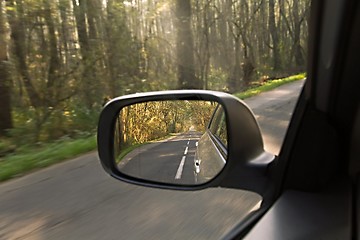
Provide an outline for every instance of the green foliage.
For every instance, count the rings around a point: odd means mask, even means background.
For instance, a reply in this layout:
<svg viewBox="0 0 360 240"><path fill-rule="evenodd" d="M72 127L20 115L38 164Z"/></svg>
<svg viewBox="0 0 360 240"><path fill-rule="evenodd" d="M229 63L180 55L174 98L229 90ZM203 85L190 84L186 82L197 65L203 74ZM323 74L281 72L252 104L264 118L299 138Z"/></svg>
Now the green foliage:
<svg viewBox="0 0 360 240"><path fill-rule="evenodd" d="M96 107L92 109L87 109L86 107L82 106L75 106L71 111L67 111L63 113L66 114L70 114L68 115L69 127L69 134L73 136L77 136L79 135L84 136L93 134L96 131L97 127L98 118L101 111L101 107L99 106Z"/></svg>
<svg viewBox="0 0 360 240"><path fill-rule="evenodd" d="M9 130L9 133L11 137L11 140L17 145L22 145L36 142L37 140L35 134L36 136L36 126L37 116L36 111L35 109L30 107L29 109L16 109L13 113L14 128Z"/></svg>
<svg viewBox="0 0 360 240"><path fill-rule="evenodd" d="M11 139L5 138L0 138L0 157L9 153L13 151L15 147L14 146L10 140Z"/></svg>
<svg viewBox="0 0 360 240"><path fill-rule="evenodd" d="M217 91L223 91L227 92L228 90L227 85L228 73L222 69L218 68L220 69L211 68L211 70L208 77L208 89L214 90Z"/></svg>
<svg viewBox="0 0 360 240"><path fill-rule="evenodd" d="M15 128L9 130L12 141L17 145L22 145L37 142L48 142L68 136L72 138L85 137L95 133L97 126L97 122L101 109L100 105L91 109L89 109L79 104L71 105L64 109L47 109L47 111L39 111L34 108L30 108L27 110L16 109L13 114Z"/></svg>
<svg viewBox="0 0 360 240"><path fill-rule="evenodd" d="M145 145L146 144L148 143L144 143L142 144L137 144L129 146L126 147L121 149L121 151L117 156L115 160L117 164L118 163L127 155L127 154L140 147Z"/></svg>

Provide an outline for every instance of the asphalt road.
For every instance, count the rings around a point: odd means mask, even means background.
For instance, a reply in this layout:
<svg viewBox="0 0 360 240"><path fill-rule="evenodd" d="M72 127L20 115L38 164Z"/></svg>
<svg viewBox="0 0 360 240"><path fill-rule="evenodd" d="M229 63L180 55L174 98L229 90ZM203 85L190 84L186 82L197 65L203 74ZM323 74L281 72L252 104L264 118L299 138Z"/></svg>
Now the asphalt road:
<svg viewBox="0 0 360 240"><path fill-rule="evenodd" d="M160 182L165 182L183 184L195 184L194 165L196 145L202 134L202 133L194 131L188 131L155 143L151 143L140 147L134 150L122 159L119 165L119 169L124 173L128 175Z"/></svg>
<svg viewBox="0 0 360 240"><path fill-rule="evenodd" d="M260 126L265 144L265 150L276 155L279 153L283 140L285 136L289 121L301 90L304 83L303 79L302 81L297 81L289 84L283 85L272 91L264 92L257 96L245 100L247 105L251 108L255 115Z"/></svg>
<svg viewBox="0 0 360 240"><path fill-rule="evenodd" d="M246 191L216 188L193 192L181 192L139 187L120 182L106 175L99 163L96 152L94 152L5 183L0 184L0 239L32 239L36 240L55 239L185 239L218 239L226 233L250 212L257 208L262 198L256 194ZM279 88L273 92L261 94L246 101L257 116L264 135L265 147L268 151L275 153L279 151L279 146L285 133L288 121L302 82L296 82Z"/></svg>

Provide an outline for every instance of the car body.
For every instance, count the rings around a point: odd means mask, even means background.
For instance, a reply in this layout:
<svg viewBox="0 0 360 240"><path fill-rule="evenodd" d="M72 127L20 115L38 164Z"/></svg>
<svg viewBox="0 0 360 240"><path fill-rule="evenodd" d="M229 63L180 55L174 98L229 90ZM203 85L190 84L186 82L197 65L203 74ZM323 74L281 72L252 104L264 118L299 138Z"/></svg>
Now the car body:
<svg viewBox="0 0 360 240"><path fill-rule="evenodd" d="M206 182L210 180L219 173L226 163L227 155L227 133L226 124L225 113L221 105L218 105L214 111L214 112L208 126L203 134L197 143L194 162L195 182Z"/></svg>

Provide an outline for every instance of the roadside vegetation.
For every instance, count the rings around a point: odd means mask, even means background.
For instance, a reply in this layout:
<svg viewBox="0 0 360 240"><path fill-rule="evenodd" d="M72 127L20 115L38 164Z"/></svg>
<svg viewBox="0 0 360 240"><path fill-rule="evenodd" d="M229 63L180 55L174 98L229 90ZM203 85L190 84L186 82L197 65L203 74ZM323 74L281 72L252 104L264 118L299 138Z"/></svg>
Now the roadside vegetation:
<svg viewBox="0 0 360 240"><path fill-rule="evenodd" d="M306 75L307 74L303 73L279 79L274 79L266 81L254 83L254 86L250 87L244 91L237 93L233 94L237 97L241 99L245 99L256 95L262 92L269 91L278 87L284 84L286 84L297 80L301 80L306 78Z"/></svg>

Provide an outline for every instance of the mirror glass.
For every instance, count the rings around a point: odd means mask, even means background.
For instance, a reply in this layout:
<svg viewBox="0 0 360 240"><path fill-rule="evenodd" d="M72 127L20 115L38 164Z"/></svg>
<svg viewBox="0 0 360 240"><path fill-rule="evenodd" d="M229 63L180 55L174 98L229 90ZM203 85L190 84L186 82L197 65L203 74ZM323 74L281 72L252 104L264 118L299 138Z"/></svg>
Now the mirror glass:
<svg viewBox="0 0 360 240"><path fill-rule="evenodd" d="M215 177L222 169L226 163L228 138L225 113L221 105L216 102L191 100L175 100L171 101L153 101L134 104L122 108L116 120L114 135L114 158L120 172L133 177L164 183L192 185L204 183Z"/></svg>

